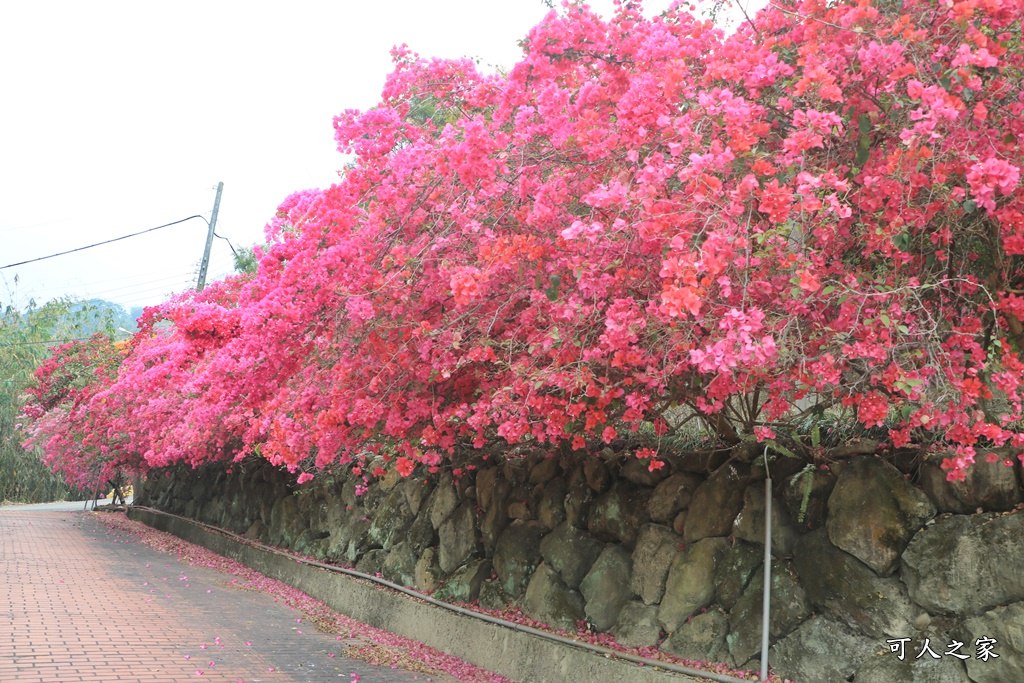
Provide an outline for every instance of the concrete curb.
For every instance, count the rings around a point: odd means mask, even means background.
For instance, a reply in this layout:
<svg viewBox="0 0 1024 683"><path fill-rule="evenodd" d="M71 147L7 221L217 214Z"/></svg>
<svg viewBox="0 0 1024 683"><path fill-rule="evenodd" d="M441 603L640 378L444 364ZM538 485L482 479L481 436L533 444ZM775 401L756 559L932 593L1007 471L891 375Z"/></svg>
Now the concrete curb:
<svg viewBox="0 0 1024 683"><path fill-rule="evenodd" d="M181 519L131 507L127 513L130 518L235 560L254 570L292 586L361 622L415 640L522 683L558 683L571 680L616 683L700 683L705 680L617 660L438 608L327 570L302 564L210 531Z"/></svg>

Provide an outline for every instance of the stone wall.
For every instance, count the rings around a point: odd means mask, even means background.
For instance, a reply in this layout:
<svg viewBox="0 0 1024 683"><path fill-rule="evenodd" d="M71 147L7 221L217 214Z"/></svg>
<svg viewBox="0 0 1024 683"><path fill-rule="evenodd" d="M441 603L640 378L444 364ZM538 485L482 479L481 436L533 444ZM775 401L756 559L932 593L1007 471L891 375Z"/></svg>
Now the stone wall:
<svg viewBox="0 0 1024 683"><path fill-rule="evenodd" d="M535 457L497 463L480 458L462 467L463 476L401 479L394 471L362 492L362 477L320 477L303 486L294 486L294 476L261 462L151 473L135 502L207 522L274 545L357 568L447 599L499 610L513 603L537 621L575 632L578 619L627 646L657 647L685 659L717 661L755 670L759 656L763 582L764 470L733 459L706 475L707 457L669 458L669 466L651 473L643 462L608 451L576 461ZM859 456L805 472L792 462L773 463L771 661L774 671L799 683L992 682L1024 681L1024 514L1015 512L1024 498L1017 461L1002 452L993 464L980 457L967 482L947 483L936 461L891 463L873 456ZM980 657L989 638L994 657Z"/></svg>

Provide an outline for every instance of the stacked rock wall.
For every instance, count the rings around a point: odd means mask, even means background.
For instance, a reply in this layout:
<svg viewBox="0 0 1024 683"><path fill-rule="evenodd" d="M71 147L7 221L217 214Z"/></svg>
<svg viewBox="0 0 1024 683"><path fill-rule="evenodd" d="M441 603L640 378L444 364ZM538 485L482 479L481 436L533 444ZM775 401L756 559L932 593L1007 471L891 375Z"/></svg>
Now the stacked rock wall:
<svg viewBox="0 0 1024 683"><path fill-rule="evenodd" d="M699 471L707 459L669 459L670 466L651 473L643 462L607 451L598 456L573 460L533 457L498 463L480 458L461 469L462 474L402 479L393 472L365 488L363 477L320 477L303 486L294 486L294 476L261 462L151 473L136 502L242 533L251 538L375 574L449 600L500 610L511 604L539 622L575 632L579 621L629 647L658 647L684 659L718 661L753 669L760 655L765 511L765 471L733 459L707 475ZM770 662L776 672L799 683L986 682L1024 681L1024 513L1015 512L1024 498L1017 461L1002 452L993 464L980 457L967 482L947 483L936 461L891 463L870 455L811 469L785 462L773 466Z"/></svg>

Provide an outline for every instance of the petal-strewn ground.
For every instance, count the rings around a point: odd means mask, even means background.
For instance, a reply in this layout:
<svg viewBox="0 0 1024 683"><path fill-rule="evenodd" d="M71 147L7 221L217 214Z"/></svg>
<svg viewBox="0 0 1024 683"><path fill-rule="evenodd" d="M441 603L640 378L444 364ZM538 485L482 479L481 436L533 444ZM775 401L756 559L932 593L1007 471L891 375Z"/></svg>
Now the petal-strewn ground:
<svg viewBox="0 0 1024 683"><path fill-rule="evenodd" d="M19 683L150 681L169 683L188 680L265 683L337 681L376 683L415 681L499 681L500 677L412 642L351 621L296 590L210 552L125 519L121 514L37 511L3 507L0 511L0 681Z"/></svg>

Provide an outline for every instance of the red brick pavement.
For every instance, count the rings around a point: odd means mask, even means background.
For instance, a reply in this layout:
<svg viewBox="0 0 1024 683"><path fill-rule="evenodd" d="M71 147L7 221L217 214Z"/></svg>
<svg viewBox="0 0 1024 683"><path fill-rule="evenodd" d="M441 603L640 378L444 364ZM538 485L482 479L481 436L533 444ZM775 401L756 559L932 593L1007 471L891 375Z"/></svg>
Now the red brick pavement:
<svg viewBox="0 0 1024 683"><path fill-rule="evenodd" d="M433 678L404 670L378 667L342 656L345 643L318 631L297 613L265 594L230 588L230 577L213 570L184 565L171 555L152 550L128 535L109 529L96 520L98 513L28 512L0 509L0 683L105 683L114 681L267 683L339 681L369 683L429 681Z"/></svg>

